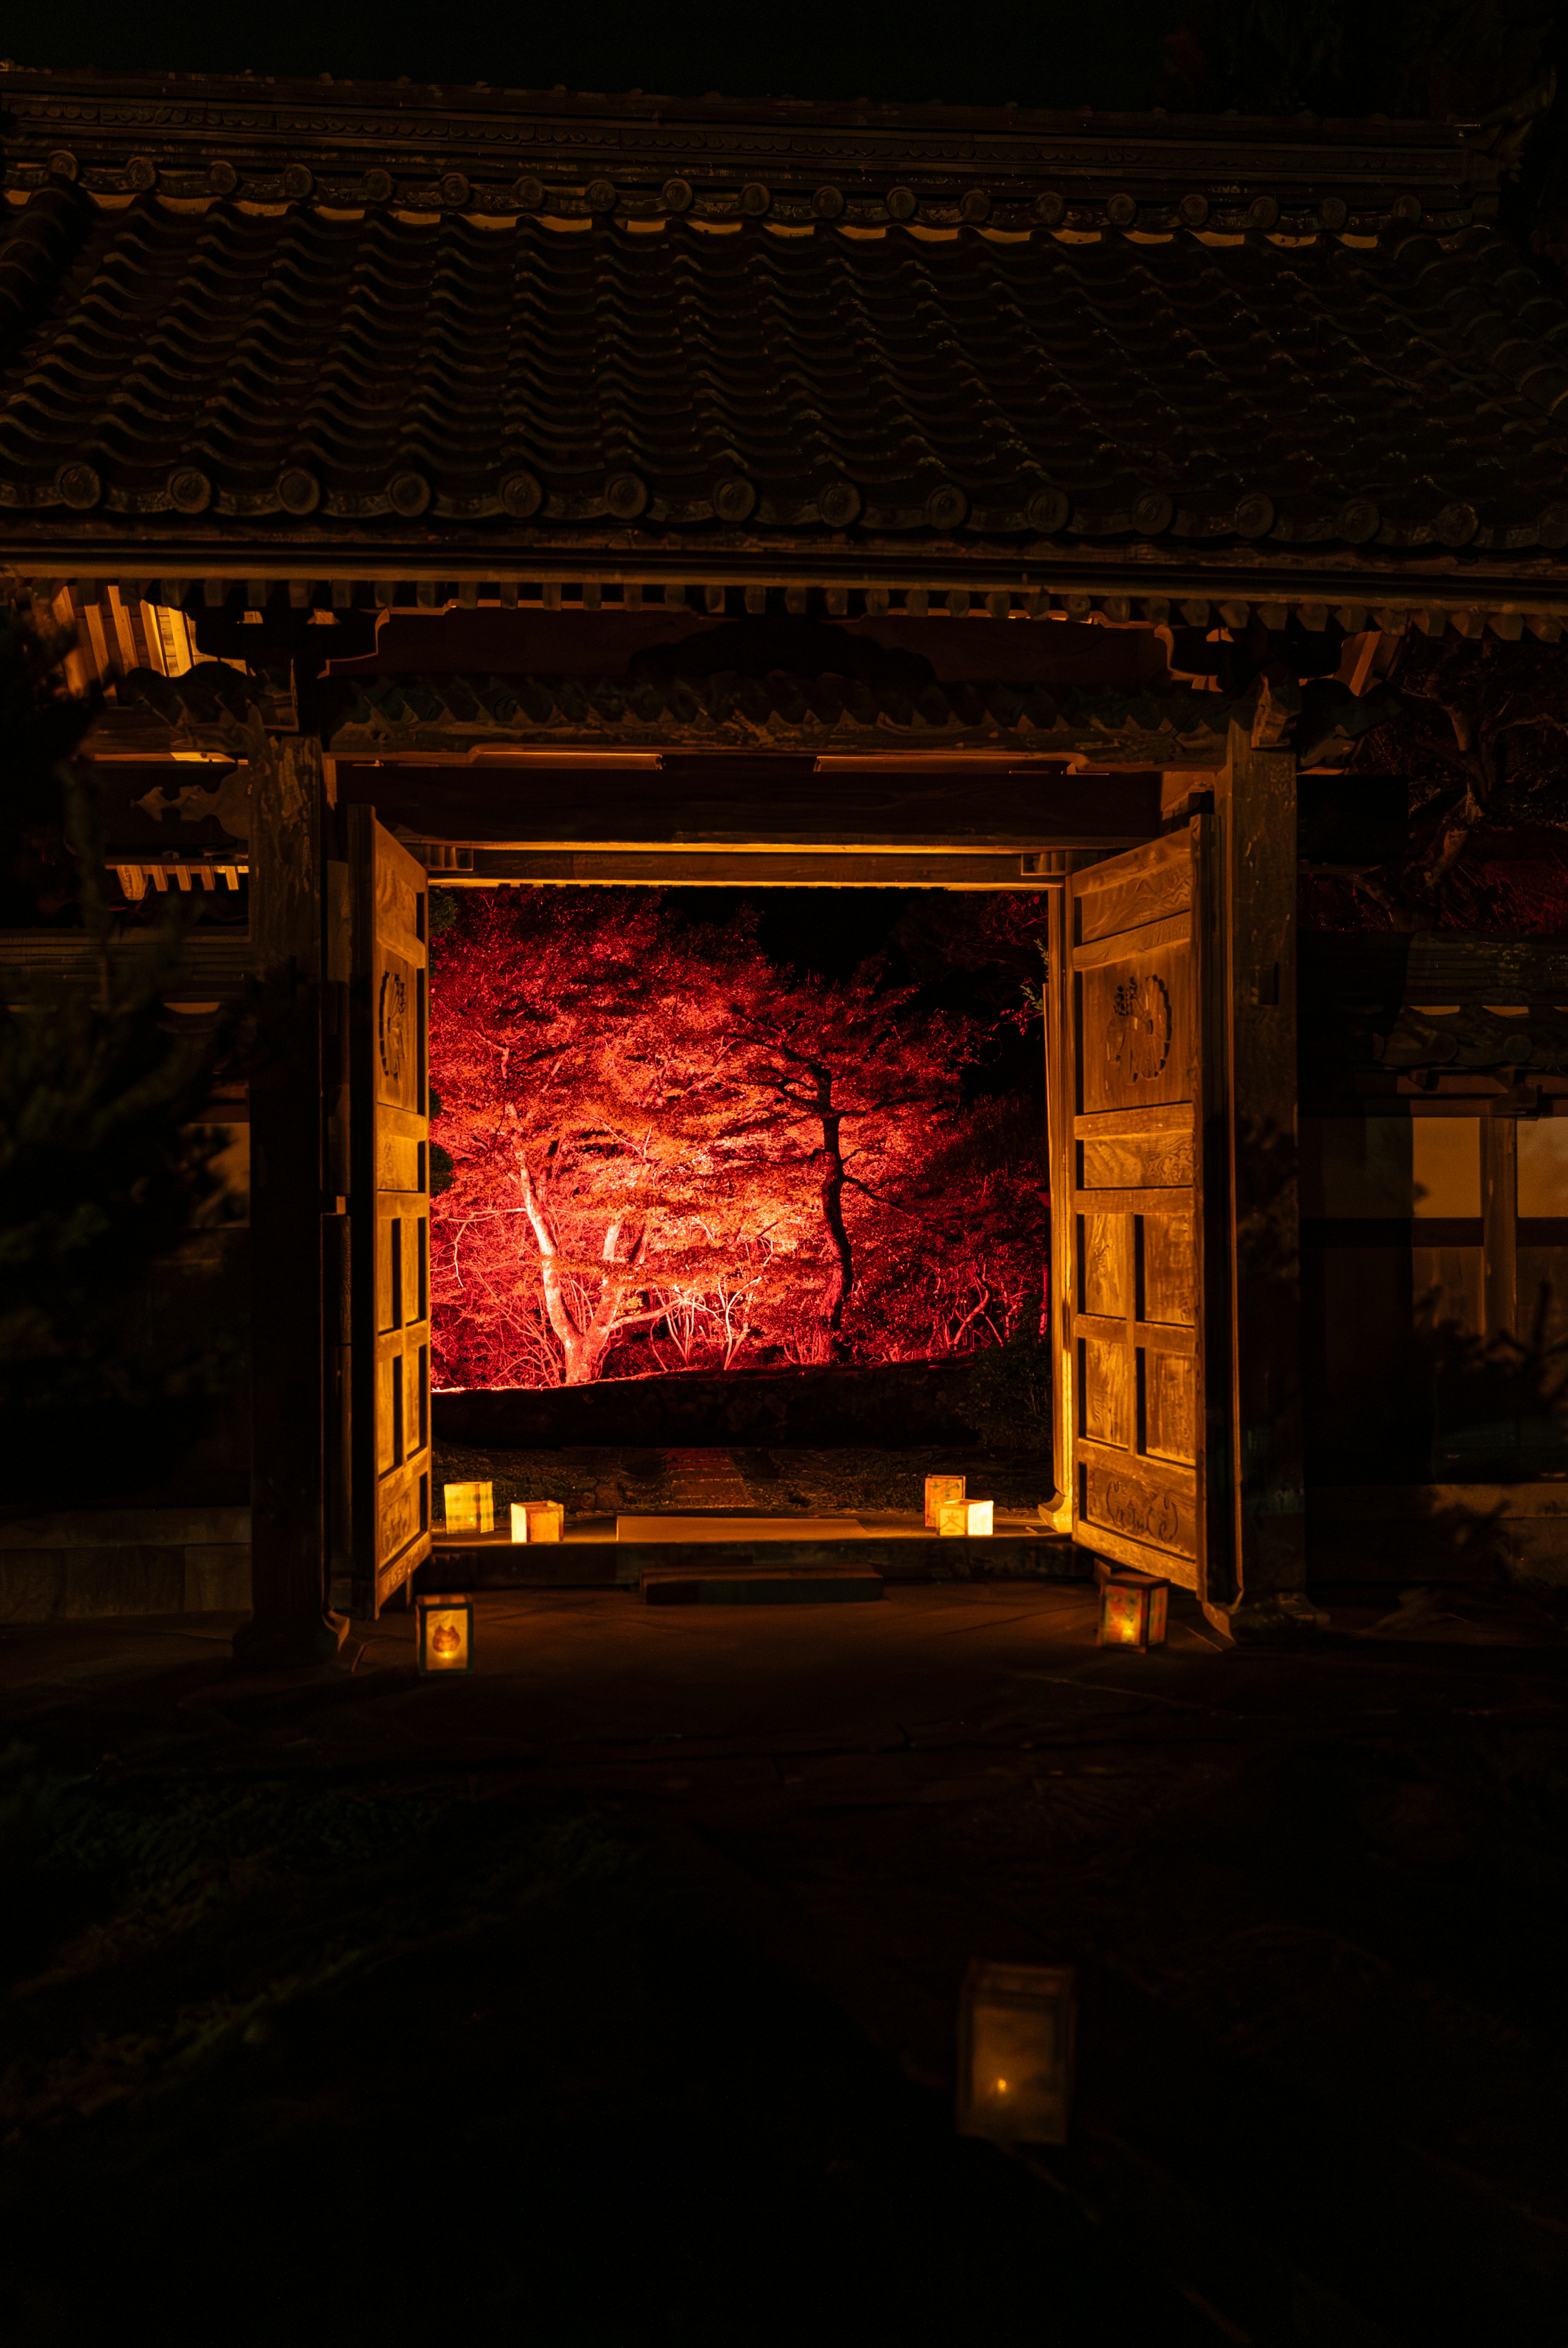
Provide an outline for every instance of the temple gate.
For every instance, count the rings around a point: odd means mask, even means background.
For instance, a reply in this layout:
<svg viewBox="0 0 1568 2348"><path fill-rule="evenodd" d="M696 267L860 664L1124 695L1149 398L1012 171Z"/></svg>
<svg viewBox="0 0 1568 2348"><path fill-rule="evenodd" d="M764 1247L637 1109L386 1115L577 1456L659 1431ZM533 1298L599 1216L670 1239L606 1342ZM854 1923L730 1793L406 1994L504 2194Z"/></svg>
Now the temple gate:
<svg viewBox="0 0 1568 2348"><path fill-rule="evenodd" d="M210 84L208 105L152 77L11 74L0 283L0 548L13 591L44 598L77 632L73 682L105 694L93 740L128 909L154 889L250 890L248 934L191 938L192 1005L258 985L281 1040L250 1091L254 1423L252 1653L317 1653L400 1589L430 1540L425 886L519 882L1022 888L1048 900L1058 1524L1092 1549L1174 1574L1238 1637L1306 1622L1296 1174L1296 775L1337 767L1379 715L1379 661L1407 628L1559 638L1568 602L1568 458L1556 311L1491 228L1499 173L1487 137L1418 121L1309 129L1151 118L1103 142L1076 118L968 115L962 139L919 108L832 111L556 97ZM1368 351L1419 352L1431 382L1390 390ZM15 986L43 948L5 947ZM373 346L376 401L356 396Z"/></svg>

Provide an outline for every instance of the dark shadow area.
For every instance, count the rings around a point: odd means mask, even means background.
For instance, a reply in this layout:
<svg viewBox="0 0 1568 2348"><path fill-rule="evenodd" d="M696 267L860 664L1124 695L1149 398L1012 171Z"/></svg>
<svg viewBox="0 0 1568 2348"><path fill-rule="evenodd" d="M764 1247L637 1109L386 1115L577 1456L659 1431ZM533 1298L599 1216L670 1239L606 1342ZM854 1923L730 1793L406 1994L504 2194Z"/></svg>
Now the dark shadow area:
<svg viewBox="0 0 1568 2348"><path fill-rule="evenodd" d="M436 1439L467 1447L524 1449L596 1445L661 1447L698 1444L820 1447L832 1445L887 1449L1038 1440L1049 1450L1050 1348L1035 1343L978 1351L946 1362L913 1362L860 1368L736 1369L717 1376L697 1372L599 1380L588 1385L438 1393L433 1399Z"/></svg>
<svg viewBox="0 0 1568 2348"><path fill-rule="evenodd" d="M920 0L901 18L900 39L890 44L883 18L852 16L812 0L783 23L702 0L671 17L614 0L585 20L485 6L459 18L438 19L402 0L373 12L333 0L320 7L282 0L263 17L223 18L192 0L170 0L150 37L98 0L88 0L67 20L30 26L22 62L36 67L318 77L432 84L618 93L646 88L699 99L707 92L810 99L844 106L850 121L869 109L868 90L881 102L1122 107L1148 105L1171 11L1141 0L1113 27L1059 8L1043 11L1002 0L981 43L957 39L950 13Z"/></svg>
<svg viewBox="0 0 1568 2348"><path fill-rule="evenodd" d="M1552 1286L1542 1282L1525 1334L1481 1335L1434 1310L1439 1299L1414 1295L1409 1247L1310 1249L1304 1256L1305 1326L1317 1337L1307 1362L1308 1480L1326 1486L1519 1482L1568 1469L1568 1342L1555 1333L1557 1312ZM1377 1332L1377 1350L1367 1347L1368 1331Z"/></svg>
<svg viewBox="0 0 1568 2348"><path fill-rule="evenodd" d="M764 1943L680 1835L601 1804L278 1782L210 1789L144 1781L104 1796L45 1772L13 1787L6 1871L23 1894L28 1931L12 1942L13 1979L30 1977L10 2032L10 2212L34 2247L0 2290L13 2338L77 2343L113 2324L128 2299L157 2302L172 2332L203 2326L220 2305L225 2340L268 2348L281 2337L423 2343L458 2325L465 2340L796 2348L804 2340L1112 2345L1138 2335L1199 2348L1210 2328L1076 2209L988 2147L954 2140L945 2096L902 2076L897 2060ZM384 2240L392 2179L409 2199L397 2253L344 2250ZM234 2220L242 2209L246 2236L270 2250L235 2292ZM92 2260L71 2255L72 2211L97 2209Z"/></svg>
<svg viewBox="0 0 1568 2348"><path fill-rule="evenodd" d="M473 1679L418 1683L405 1615L364 1627L348 1669L239 1680L226 1666L226 1623L9 1630L0 1641L0 1717L12 1748L0 1801L0 1854L18 1920L6 1943L0 2170L12 2224L30 2249L0 2280L0 2314L18 2340L87 2343L146 2300L173 2337L220 2320L224 2339L425 2340L458 2321L464 2338L661 2348L796 2348L802 2341L1104 2348L1147 2342L1557 2340L1563 2291L1562 2002L1553 1994L1564 1908L1563 1646L1332 1637L1314 1653L1225 1653L1181 1596L1164 1649L1101 1651L1086 1585L917 1586L862 1608L648 1611L630 1592L483 1597ZM957 1989L976 1953L1078 1966L1082 2012L1071 2142L1022 2165L951 2135ZM390 2240L386 2180L409 2187Z"/></svg>

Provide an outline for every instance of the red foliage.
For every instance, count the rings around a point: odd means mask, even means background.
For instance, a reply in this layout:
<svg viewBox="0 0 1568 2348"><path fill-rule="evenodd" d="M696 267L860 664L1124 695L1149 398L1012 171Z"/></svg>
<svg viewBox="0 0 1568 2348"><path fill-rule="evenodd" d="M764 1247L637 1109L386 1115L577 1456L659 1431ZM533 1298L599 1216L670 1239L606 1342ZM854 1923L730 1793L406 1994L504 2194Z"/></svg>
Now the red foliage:
<svg viewBox="0 0 1568 2348"><path fill-rule="evenodd" d="M1440 906L1429 922L1436 931L1505 939L1562 936L1568 929L1568 834L1553 826L1477 826L1446 874ZM1303 873L1298 905L1303 927L1319 931L1388 930L1409 928L1393 895L1399 876L1385 871L1369 875Z"/></svg>
<svg viewBox="0 0 1568 2348"><path fill-rule="evenodd" d="M748 915L721 930L683 928L655 892L469 891L436 944L430 1035L436 1140L452 1159L453 1179L432 1206L436 1368L442 1385L578 1384L608 1374L769 1360L897 1359L999 1342L1040 1304L1047 1246L1038 1133L1013 1103L961 1104L961 1074L984 1041L984 1021L923 1007L918 990L866 971L841 983L776 973L761 953Z"/></svg>

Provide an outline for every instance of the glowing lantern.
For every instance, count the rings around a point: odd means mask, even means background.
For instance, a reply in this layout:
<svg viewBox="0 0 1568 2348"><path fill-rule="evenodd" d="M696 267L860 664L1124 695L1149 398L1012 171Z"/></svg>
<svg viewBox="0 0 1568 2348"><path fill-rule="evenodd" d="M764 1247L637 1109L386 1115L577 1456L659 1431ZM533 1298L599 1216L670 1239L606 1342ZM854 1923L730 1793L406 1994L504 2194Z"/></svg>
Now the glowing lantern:
<svg viewBox="0 0 1568 2348"><path fill-rule="evenodd" d="M944 1504L964 1501L968 1481L962 1475L935 1475L925 1478L925 1525L933 1530L939 1528L939 1510Z"/></svg>
<svg viewBox="0 0 1568 2348"><path fill-rule="evenodd" d="M994 1505L993 1501L959 1498L942 1502L938 1513L938 1529L941 1535L980 1537L991 1536L994 1531Z"/></svg>
<svg viewBox="0 0 1568 2348"><path fill-rule="evenodd" d="M541 1501L511 1504L511 1538L514 1542L560 1542L564 1537L564 1508L562 1504Z"/></svg>
<svg viewBox="0 0 1568 2348"><path fill-rule="evenodd" d="M1142 1649L1165 1643L1169 1586L1158 1579L1128 1570L1120 1570L1104 1576L1102 1585L1099 1643L1112 1645L1122 1644Z"/></svg>
<svg viewBox="0 0 1568 2348"><path fill-rule="evenodd" d="M444 1485L444 1501L446 1529L447 1533L488 1533L494 1531L494 1500L492 1481L448 1482Z"/></svg>
<svg viewBox="0 0 1568 2348"><path fill-rule="evenodd" d="M1071 1968L976 1962L968 1968L960 1999L957 2125L958 2133L1004 2143L1065 2143L1071 2091L1075 2013L1074 1978Z"/></svg>
<svg viewBox="0 0 1568 2348"><path fill-rule="evenodd" d="M420 1674L468 1673L473 1670L473 1601L465 1594L443 1593L416 1597L416 1663Z"/></svg>

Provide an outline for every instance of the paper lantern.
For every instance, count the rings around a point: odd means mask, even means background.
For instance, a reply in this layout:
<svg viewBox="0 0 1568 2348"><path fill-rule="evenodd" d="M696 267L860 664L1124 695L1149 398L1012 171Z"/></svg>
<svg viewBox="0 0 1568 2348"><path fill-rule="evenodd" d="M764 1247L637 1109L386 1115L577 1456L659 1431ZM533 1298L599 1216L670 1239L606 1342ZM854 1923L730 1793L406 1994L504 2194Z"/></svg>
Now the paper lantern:
<svg viewBox="0 0 1568 2348"><path fill-rule="evenodd" d="M966 1497L967 1478L960 1475L936 1475L925 1478L925 1507L924 1520L927 1528L938 1529L940 1507L945 1504L962 1501Z"/></svg>
<svg viewBox="0 0 1568 2348"><path fill-rule="evenodd" d="M444 1486L444 1508L446 1533L488 1533L494 1531L494 1500L492 1481L447 1482Z"/></svg>
<svg viewBox="0 0 1568 2348"><path fill-rule="evenodd" d="M1159 1579L1128 1570L1112 1572L1102 1582L1099 1643L1112 1645L1128 1645L1141 1650L1165 1643L1169 1586Z"/></svg>
<svg viewBox="0 0 1568 2348"><path fill-rule="evenodd" d="M445 1593L415 1598L417 1669L421 1674L467 1673L473 1670L473 1601L468 1595Z"/></svg>
<svg viewBox="0 0 1568 2348"><path fill-rule="evenodd" d="M960 1499L943 1501L938 1510L938 1530L942 1535L979 1537L991 1536L994 1531L994 1504L991 1500Z"/></svg>
<svg viewBox="0 0 1568 2348"><path fill-rule="evenodd" d="M545 1500L511 1504L511 1538L514 1542L560 1542L564 1537L564 1506Z"/></svg>
<svg viewBox="0 0 1568 2348"><path fill-rule="evenodd" d="M1071 2090L1075 2016L1074 1974L1070 1968L975 1961L968 1969L960 1998L957 2125L958 2133L1007 2144L1066 2142Z"/></svg>

